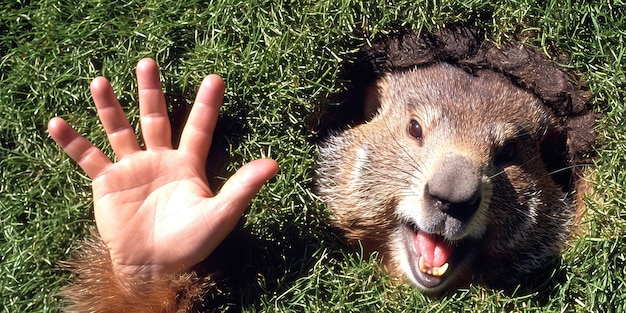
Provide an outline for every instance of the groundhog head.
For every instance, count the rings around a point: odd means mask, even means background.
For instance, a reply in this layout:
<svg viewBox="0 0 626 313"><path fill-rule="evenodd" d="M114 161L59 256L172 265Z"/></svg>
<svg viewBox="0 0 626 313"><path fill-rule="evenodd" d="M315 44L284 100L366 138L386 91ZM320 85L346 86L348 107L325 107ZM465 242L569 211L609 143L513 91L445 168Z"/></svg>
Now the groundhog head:
<svg viewBox="0 0 626 313"><path fill-rule="evenodd" d="M362 52L361 69L345 99L344 108L357 108L350 117L343 127L330 128L319 144L320 158L316 172L316 190L333 214L333 223L352 242L361 244L369 252L378 251L390 273L407 278L426 293L436 293L472 282L498 287L505 287L518 283L527 275L546 267L559 253L568 237L576 213L573 192L576 181L575 163L590 153L572 148L577 131L568 124L570 119L588 121L586 133L591 131L595 119L589 112L588 97L581 91L577 94L566 72L543 71L551 74L549 84L563 84L567 87L556 101L532 88L541 88L534 79L503 68L508 65L493 61L505 50L486 43L472 29L455 27L437 33L398 35L383 40ZM532 56L526 63L536 62L539 53L528 54L528 49L510 46L512 50ZM572 99L580 99L582 108L572 114ZM591 147L590 136L583 136L587 141L577 146ZM561 73L566 82L555 80L554 73ZM542 56L539 68L545 67L546 58Z"/></svg>

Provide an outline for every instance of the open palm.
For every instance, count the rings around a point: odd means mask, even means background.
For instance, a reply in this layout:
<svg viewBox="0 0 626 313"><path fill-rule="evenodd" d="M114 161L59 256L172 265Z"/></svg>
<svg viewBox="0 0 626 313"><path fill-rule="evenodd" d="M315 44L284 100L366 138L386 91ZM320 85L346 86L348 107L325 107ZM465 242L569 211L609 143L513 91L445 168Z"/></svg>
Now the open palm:
<svg viewBox="0 0 626 313"><path fill-rule="evenodd" d="M148 58L138 63L137 74L139 90L140 120L145 150L139 147L133 130L125 116L108 81L98 77L91 83L91 90L98 113L118 161L114 163L88 141L77 133L61 118L53 118L49 123L49 131L54 140L69 154L92 179L95 216L98 230L109 251L115 270L122 275L137 275L153 278L161 275L186 271L207 257L235 226L245 208L267 179L271 178L279 170L276 162L269 159L256 160L239 169L225 184L216 196L209 187L205 172L205 164L224 91L224 82L214 74L205 78L199 90L193 107L182 134L178 149L172 149L170 126L156 63Z"/></svg>

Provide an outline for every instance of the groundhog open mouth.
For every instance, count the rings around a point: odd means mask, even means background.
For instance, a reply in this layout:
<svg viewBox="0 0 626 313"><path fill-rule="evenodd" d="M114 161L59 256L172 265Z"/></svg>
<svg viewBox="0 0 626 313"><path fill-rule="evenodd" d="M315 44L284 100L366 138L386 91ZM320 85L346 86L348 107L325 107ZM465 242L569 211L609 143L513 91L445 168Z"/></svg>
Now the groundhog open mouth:
<svg viewBox="0 0 626 313"><path fill-rule="evenodd" d="M409 269L406 273L410 280L414 282L423 292L431 294L439 292L446 289L452 284L458 284L460 274L466 272L471 265L475 257L478 245L474 240L468 239L452 242L440 235L426 233L418 228L414 225L406 225L403 235L405 245L407 261Z"/></svg>

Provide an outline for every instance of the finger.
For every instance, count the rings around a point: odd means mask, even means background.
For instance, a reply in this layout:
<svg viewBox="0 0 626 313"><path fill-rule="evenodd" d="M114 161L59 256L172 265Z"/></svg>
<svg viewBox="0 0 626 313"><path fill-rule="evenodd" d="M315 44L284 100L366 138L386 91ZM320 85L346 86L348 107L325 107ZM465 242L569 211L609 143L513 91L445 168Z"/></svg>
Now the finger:
<svg viewBox="0 0 626 313"><path fill-rule="evenodd" d="M73 160L77 162L90 178L94 179L99 176L103 169L113 163L97 148L91 144L88 140L81 136L73 129L61 118L52 118L48 124L48 130L50 134L55 141Z"/></svg>
<svg viewBox="0 0 626 313"><path fill-rule="evenodd" d="M151 59L142 59L137 66L137 75L140 112L140 120L143 140L147 149L171 149L171 131L170 124L159 74L159 70L155 61Z"/></svg>
<svg viewBox="0 0 626 313"><path fill-rule="evenodd" d="M90 89L100 119L107 135L109 141L116 155L117 159L121 159L125 156L140 150L135 134L121 107L109 82L104 77L98 77L91 82Z"/></svg>
<svg viewBox="0 0 626 313"><path fill-rule="evenodd" d="M203 81L200 87L193 106L182 133L179 149L185 150L199 157L200 160L206 160L211 146L211 142L218 117L220 107L223 100L225 86L223 81L218 75L209 75Z"/></svg>
<svg viewBox="0 0 626 313"><path fill-rule="evenodd" d="M268 159L259 159L245 165L241 168L230 178L226 182L217 196L211 199L219 204L217 208L206 206L205 219L216 226L211 239L212 243L216 246L229 234L236 225L238 221L252 199L258 192L264 183L275 175L279 169L278 165L274 160Z"/></svg>

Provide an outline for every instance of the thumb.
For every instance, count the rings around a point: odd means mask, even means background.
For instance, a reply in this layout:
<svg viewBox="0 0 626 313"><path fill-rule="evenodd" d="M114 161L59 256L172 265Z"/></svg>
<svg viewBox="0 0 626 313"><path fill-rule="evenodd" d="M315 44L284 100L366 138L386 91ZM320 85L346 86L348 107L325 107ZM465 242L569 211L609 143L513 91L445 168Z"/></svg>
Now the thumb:
<svg viewBox="0 0 626 313"><path fill-rule="evenodd" d="M252 199L258 192L266 181L273 177L278 172L279 168L277 162L271 159L259 159L246 164L242 167L232 176L228 179L219 192L213 199L217 203L219 203L219 212L205 212L221 221L215 221L224 234L216 234L222 239L226 237L235 226L243 213Z"/></svg>
<svg viewBox="0 0 626 313"><path fill-rule="evenodd" d="M272 178L278 171L279 167L275 160L269 159L258 159L246 164L242 167L231 177L225 183L216 197L222 198L218 201L230 207L241 207L240 212L242 213L252 199L258 192L266 181Z"/></svg>

